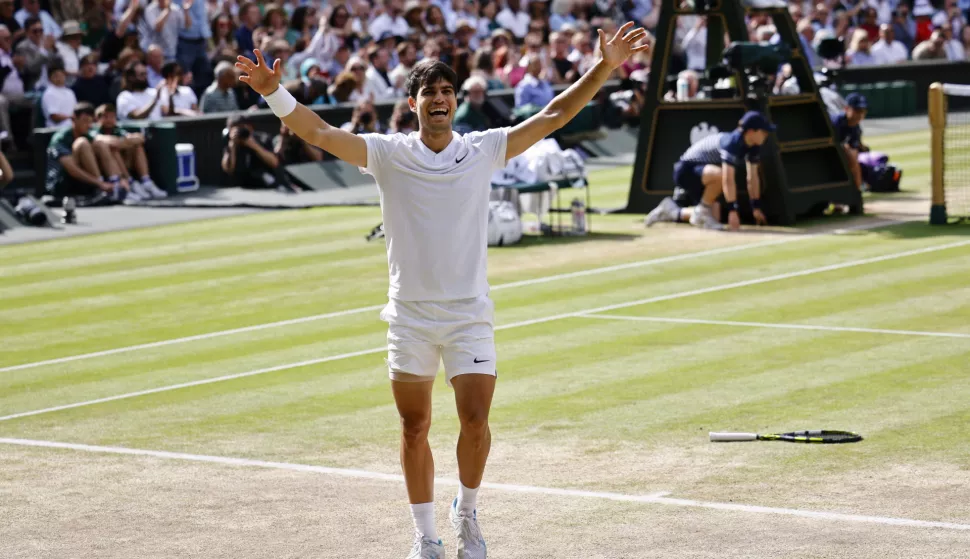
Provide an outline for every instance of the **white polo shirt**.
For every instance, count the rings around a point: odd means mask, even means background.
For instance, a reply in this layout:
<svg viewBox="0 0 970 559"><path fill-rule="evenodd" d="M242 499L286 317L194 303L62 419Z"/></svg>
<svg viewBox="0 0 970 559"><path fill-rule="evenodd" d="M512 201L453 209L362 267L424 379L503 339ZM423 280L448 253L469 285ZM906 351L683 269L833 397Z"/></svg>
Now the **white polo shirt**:
<svg viewBox="0 0 970 559"><path fill-rule="evenodd" d="M52 84L47 87L42 95L41 102L47 127L67 127L72 126L72 120L68 119L55 123L49 116L53 114L72 116L74 109L77 104L77 100L74 91L66 87L58 87Z"/></svg>
<svg viewBox="0 0 970 559"><path fill-rule="evenodd" d="M132 120L129 116L132 112L137 111L149 105L155 98L157 94L155 89L149 88L139 92L131 91L122 91L118 96L116 102L116 107L118 120ZM145 120L160 120L163 116L161 112L161 98L145 118Z"/></svg>
<svg viewBox="0 0 970 559"><path fill-rule="evenodd" d="M492 172L506 165L506 150L509 127L460 135L454 132L452 142L440 153L434 153L421 140L418 132L391 135L365 134L361 136L367 142L367 167L360 170L375 177L379 188L389 268L389 298L410 301L442 301L473 298L487 294L487 232Z"/></svg>

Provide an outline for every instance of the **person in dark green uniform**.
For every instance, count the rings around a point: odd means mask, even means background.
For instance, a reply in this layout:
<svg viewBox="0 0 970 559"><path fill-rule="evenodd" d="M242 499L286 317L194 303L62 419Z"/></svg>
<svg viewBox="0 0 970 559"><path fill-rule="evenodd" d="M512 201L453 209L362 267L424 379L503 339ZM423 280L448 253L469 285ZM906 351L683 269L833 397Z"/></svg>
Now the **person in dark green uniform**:
<svg viewBox="0 0 970 559"><path fill-rule="evenodd" d="M126 199L129 191L120 182L116 165L107 146L102 143L94 141L94 135L91 131L95 110L90 103L83 102L77 104L72 113L72 125L58 130L50 140L47 150L46 190L57 198L64 196L80 196L92 198L88 203L102 203L107 201L119 203Z"/></svg>
<svg viewBox="0 0 970 559"><path fill-rule="evenodd" d="M96 143L102 143L108 146L119 170L122 183L128 182L130 191L142 199L163 198L167 197L167 193L156 185L149 176L149 167L145 150L145 138L143 134L137 133L130 133L117 126L117 112L114 104L108 103L99 106L95 111L96 123L92 128Z"/></svg>

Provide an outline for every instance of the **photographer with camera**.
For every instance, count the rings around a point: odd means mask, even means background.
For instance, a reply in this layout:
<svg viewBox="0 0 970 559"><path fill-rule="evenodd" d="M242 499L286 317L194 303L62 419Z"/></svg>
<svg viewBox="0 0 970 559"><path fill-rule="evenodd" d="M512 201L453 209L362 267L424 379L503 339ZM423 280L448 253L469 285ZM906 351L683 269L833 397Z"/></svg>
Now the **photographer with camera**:
<svg viewBox="0 0 970 559"><path fill-rule="evenodd" d="M379 121L377 113L371 100L367 98L359 101L353 110L351 121L341 126L341 128L354 134L375 133L382 133L386 131Z"/></svg>
<svg viewBox="0 0 970 559"><path fill-rule="evenodd" d="M418 123L416 114L410 110L407 100L405 99L397 102L390 119L389 134L399 133L408 134L417 130Z"/></svg>
<svg viewBox="0 0 970 559"><path fill-rule="evenodd" d="M645 218L645 223L648 227L657 222L687 222L700 228L722 230L723 226L713 213L712 207L722 191L729 209L728 224L730 230L737 231L740 227L739 209L737 200L736 169L742 164L746 165L748 190L753 216L759 226L768 222L760 207L760 149L769 135L775 128L761 112L749 111L741 118L735 131L713 133L691 145L674 165L674 195L663 199Z"/></svg>
<svg viewBox="0 0 970 559"><path fill-rule="evenodd" d="M234 114L227 119L228 139L222 159L222 168L226 175L230 185L248 188L286 188L286 182L282 175L279 157L274 153L270 139L267 134L255 131L252 122L243 114Z"/></svg>

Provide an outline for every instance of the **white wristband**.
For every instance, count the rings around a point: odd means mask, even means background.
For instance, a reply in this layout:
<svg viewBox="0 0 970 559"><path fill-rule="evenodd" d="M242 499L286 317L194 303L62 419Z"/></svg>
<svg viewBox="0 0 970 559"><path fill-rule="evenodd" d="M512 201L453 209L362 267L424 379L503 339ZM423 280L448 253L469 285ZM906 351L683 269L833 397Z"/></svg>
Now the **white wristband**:
<svg viewBox="0 0 970 559"><path fill-rule="evenodd" d="M276 116L281 117L285 117L295 110L297 103L296 99L283 87L279 86L274 92L267 96L263 97Z"/></svg>

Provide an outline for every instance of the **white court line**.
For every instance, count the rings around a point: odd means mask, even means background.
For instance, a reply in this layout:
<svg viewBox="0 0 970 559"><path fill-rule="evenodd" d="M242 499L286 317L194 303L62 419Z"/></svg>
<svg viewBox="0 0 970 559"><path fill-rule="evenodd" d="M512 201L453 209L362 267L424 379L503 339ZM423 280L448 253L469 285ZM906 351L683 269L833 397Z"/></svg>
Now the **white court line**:
<svg viewBox="0 0 970 559"><path fill-rule="evenodd" d="M601 314L609 311L656 302L682 298L798 277L929 253L970 245L970 239L951 243L826 266L705 288L588 309L507 324L495 327L496 331L533 325L568 318L582 317L591 314ZM103 398L2 416L0 421L4 421L103 403L212 383L231 380L371 354L385 352L386 346L326 357L308 360L213 378L166 386Z"/></svg>
<svg viewBox="0 0 970 559"><path fill-rule="evenodd" d="M896 221L887 220L848 227L832 231L795 236L749 244L674 255L670 256L547 276L491 286L490 290L499 290L522 287L557 281L685 260L748 250L756 248L778 245L826 235L879 228L899 223ZM9 372L106 356L209 339L243 333L263 330L381 310L386 305L380 304L249 326L128 346L4 367L0 367L0 373Z"/></svg>
<svg viewBox="0 0 970 559"><path fill-rule="evenodd" d="M670 498L667 492L639 495L510 484L482 482L483 488L501 491L567 497L588 498L731 511L792 516L837 522L877 524L924 528L938 528L965 531L970 530L970 524L944 522L794 509ZM129 455L227 465L313 473L360 479L403 482L403 476L370 471L226 457L127 448L8 438L0 438L0 444L79 451L106 454ZM435 484L457 487L459 480L444 478L435 478Z"/></svg>
<svg viewBox="0 0 970 559"><path fill-rule="evenodd" d="M587 318L611 320L621 320L649 322L731 326L802 330L882 334L908 336L916 336L969 339L970 334L962 333L937 332L851 327L794 324L750 322L659 317L600 314L583 314L582 317Z"/></svg>

